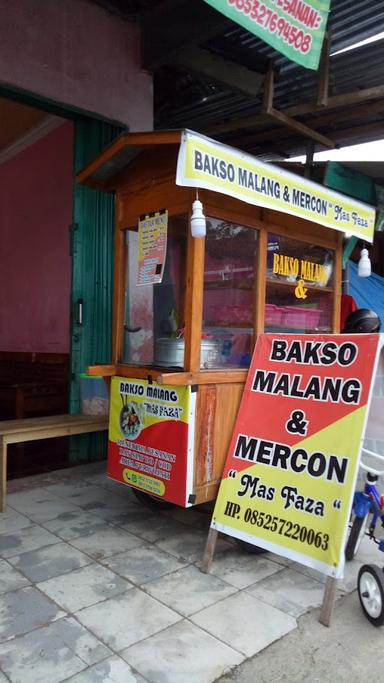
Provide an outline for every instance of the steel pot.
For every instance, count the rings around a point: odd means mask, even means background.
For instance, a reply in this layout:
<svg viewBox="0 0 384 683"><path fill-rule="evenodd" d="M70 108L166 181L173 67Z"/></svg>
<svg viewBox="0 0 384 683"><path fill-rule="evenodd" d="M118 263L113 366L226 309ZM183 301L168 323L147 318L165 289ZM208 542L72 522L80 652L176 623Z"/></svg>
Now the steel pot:
<svg viewBox="0 0 384 683"><path fill-rule="evenodd" d="M163 337L155 340L155 355L154 362L156 365L170 367L184 367L184 350L185 346L183 338L171 338ZM217 342L212 340L204 339L201 342L201 353L200 364L201 368L219 367L220 363L220 359L219 346Z"/></svg>

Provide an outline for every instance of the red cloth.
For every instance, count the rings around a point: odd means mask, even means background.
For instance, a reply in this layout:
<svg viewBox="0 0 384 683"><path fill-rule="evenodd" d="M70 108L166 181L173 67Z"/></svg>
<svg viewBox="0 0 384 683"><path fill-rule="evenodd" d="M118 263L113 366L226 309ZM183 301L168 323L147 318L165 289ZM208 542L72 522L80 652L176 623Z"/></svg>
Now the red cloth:
<svg viewBox="0 0 384 683"><path fill-rule="evenodd" d="M342 294L341 299L341 304L340 327L341 333L344 329L348 316L358 308L357 304L352 296L346 294Z"/></svg>

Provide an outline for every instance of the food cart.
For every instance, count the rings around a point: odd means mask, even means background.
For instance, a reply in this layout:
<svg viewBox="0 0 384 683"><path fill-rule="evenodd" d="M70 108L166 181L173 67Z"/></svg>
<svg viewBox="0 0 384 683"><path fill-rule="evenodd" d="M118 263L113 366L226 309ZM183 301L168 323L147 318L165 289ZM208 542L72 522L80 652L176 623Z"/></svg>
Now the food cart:
<svg viewBox="0 0 384 683"><path fill-rule="evenodd" d="M116 219L112 364L91 366L87 372L111 378L108 476L132 487L140 494L186 507L215 499L257 335L265 331L292 333L339 332L343 238L345 233L372 241L375 214L371 207L215 141L187 130L124 134L78 175L78 182L116 194Z"/></svg>

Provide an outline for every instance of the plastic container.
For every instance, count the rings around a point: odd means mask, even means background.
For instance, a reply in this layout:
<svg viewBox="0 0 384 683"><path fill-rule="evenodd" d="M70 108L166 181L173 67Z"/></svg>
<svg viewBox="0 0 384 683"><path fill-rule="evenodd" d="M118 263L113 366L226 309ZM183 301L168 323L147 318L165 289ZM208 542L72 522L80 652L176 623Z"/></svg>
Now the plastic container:
<svg viewBox="0 0 384 683"><path fill-rule="evenodd" d="M82 414L87 415L97 415L99 416L108 415L109 411L109 396L107 386L102 376L90 376L83 372L80 376L80 385L81 407Z"/></svg>
<svg viewBox="0 0 384 683"><path fill-rule="evenodd" d="M282 320L282 324L287 327L294 327L308 329L312 329L318 326L321 313L320 309L301 308L293 306L286 306L283 311Z"/></svg>
<svg viewBox="0 0 384 683"><path fill-rule="evenodd" d="M265 323L269 325L281 325L282 321L282 317L284 310L282 307L277 306L273 304L265 304Z"/></svg>

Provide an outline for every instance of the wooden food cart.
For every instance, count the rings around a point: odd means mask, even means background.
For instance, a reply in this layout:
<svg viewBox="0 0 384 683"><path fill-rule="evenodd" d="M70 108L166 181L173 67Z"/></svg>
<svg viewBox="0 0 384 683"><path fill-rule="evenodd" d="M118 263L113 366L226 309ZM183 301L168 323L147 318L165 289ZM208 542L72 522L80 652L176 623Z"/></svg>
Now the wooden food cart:
<svg viewBox="0 0 384 683"><path fill-rule="evenodd" d="M366 236L373 228L360 203L245 154L188 131L124 134L78 175L78 182L116 194L116 221L113 338L113 364L91 366L88 373L112 377L108 475L131 486L139 492L186 507L215 499L256 338L261 332L339 332L343 230ZM198 190L206 220L206 237L191 236L191 214ZM352 230L350 215L357 210L359 225Z"/></svg>

